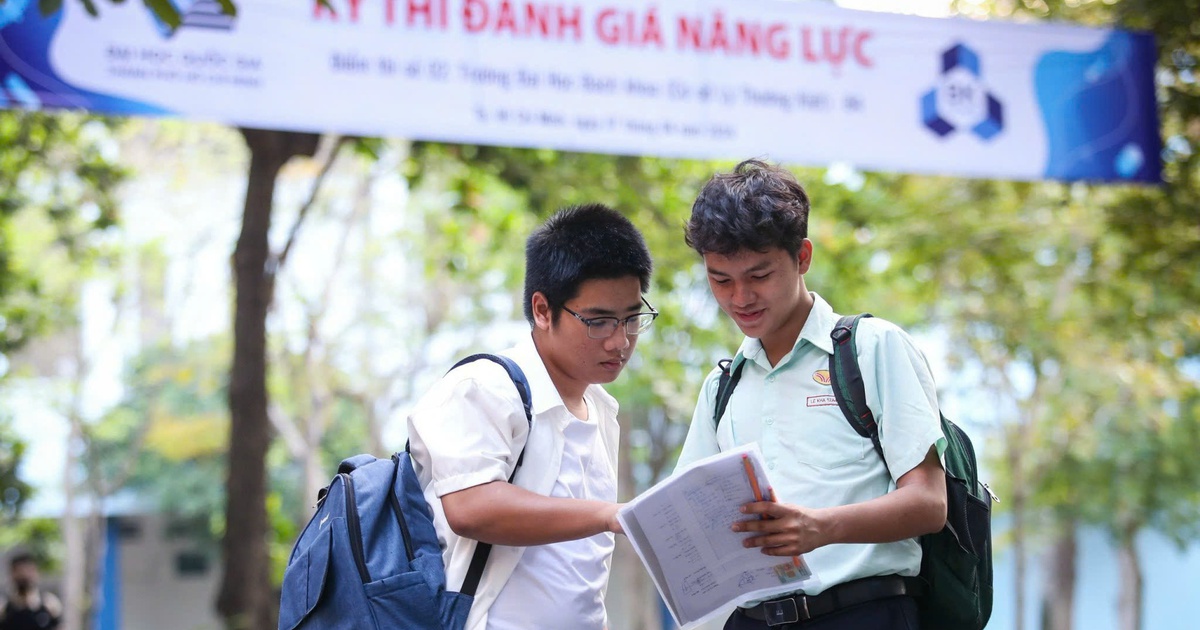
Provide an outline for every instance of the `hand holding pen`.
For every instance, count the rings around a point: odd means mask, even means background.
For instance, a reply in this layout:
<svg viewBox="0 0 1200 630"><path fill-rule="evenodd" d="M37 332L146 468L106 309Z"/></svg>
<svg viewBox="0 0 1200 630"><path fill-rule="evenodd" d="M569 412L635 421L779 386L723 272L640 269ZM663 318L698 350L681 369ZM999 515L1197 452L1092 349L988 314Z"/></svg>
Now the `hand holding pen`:
<svg viewBox="0 0 1200 630"><path fill-rule="evenodd" d="M742 462L755 499L755 503L767 502L773 504L777 504L775 493L772 487L768 487L765 499L760 488L755 470L747 455L742 455ZM755 541L766 540L766 536L747 538L745 542L746 546L764 546L763 552L773 555L770 550L771 548L764 544L755 544ZM746 521L733 524L733 531L768 531L746 526ZM793 566L800 568L803 564L798 556L792 555ZM760 512L759 521L765 521L774 518L766 512ZM743 513L750 513L753 503L742 507Z"/></svg>

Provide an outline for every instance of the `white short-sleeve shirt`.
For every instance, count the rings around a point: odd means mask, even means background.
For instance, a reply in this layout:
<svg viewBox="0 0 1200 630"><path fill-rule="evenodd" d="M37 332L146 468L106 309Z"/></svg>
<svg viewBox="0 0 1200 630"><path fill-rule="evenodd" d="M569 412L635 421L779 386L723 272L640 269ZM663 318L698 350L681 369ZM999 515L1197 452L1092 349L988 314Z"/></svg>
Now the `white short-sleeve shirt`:
<svg viewBox="0 0 1200 630"><path fill-rule="evenodd" d="M519 394L503 368L491 361L479 360L449 372L423 396L408 418L410 446L415 468L432 511L446 566L448 589L460 589L477 542L454 534L446 520L440 496L493 481L507 481L523 445L526 454L513 484L542 495L554 496L564 467L569 471L579 463L581 441L568 446L567 431L572 422L579 422L565 407L531 339L501 353L516 361L531 386L533 420L530 432ZM594 423L596 452L589 461L593 475L600 471L611 481L611 500L616 498L615 476L619 435L616 401L597 384L586 388L584 397L589 409L589 423ZM494 545L481 581L466 626L467 630L487 629L490 610L528 548ZM602 575L585 569L586 579L556 581L554 588L566 589L557 597L590 597L602 603L611 561L612 546L594 540L591 547L575 545L571 554L594 554L601 559ZM588 627L585 622L570 616L565 627ZM585 565L594 566L592 560L575 558Z"/></svg>
<svg viewBox="0 0 1200 630"><path fill-rule="evenodd" d="M722 419L714 432L713 407L720 370L711 371L703 385L677 468L732 447L758 441L779 501L815 508L853 504L873 499L895 489L895 481L921 463L932 445L942 454L946 444L941 431L935 385L926 361L909 336L894 324L877 318L863 318L859 323L855 338L868 406L875 415L887 465L878 457L870 441L858 435L841 412L831 387L828 368L834 345L830 336L838 318L828 303L814 292L814 305L792 350L772 368L758 339L745 338L732 364L746 363ZM921 553L915 538L890 543L828 545L805 555L821 582L820 590L858 578L894 574L910 576L919 573Z"/></svg>

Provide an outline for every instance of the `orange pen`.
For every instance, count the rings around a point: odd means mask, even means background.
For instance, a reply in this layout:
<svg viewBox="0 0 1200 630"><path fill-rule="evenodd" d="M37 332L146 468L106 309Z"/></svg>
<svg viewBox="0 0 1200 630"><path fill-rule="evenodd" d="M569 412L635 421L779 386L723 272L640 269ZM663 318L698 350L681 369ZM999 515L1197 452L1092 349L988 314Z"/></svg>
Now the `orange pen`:
<svg viewBox="0 0 1200 630"><path fill-rule="evenodd" d="M742 456L743 465L754 495L756 501L760 502L763 501L763 496L759 487L756 475L747 455Z"/></svg>
<svg viewBox="0 0 1200 630"><path fill-rule="evenodd" d="M744 469L752 489L756 501L763 501L764 498L758 483L757 477L747 455L743 454L742 458ZM772 487L768 487L768 501L775 502L776 498ZM792 556L793 565L799 569L802 565L798 556ZM769 517L762 515L760 519L765 520Z"/></svg>

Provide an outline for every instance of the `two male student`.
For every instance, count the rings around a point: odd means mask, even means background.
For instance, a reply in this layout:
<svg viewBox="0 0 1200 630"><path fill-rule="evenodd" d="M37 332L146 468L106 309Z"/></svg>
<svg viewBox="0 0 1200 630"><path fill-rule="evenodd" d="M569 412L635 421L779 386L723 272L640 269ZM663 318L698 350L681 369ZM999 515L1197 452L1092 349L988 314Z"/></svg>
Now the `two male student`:
<svg viewBox="0 0 1200 630"><path fill-rule="evenodd" d="M944 449L933 380L923 357L907 334L888 321L863 319L856 338L868 402L878 423L887 465L844 419L825 377L837 315L823 298L807 289L804 278L814 261L814 246L807 236L809 198L789 171L754 159L713 177L700 192L685 230L687 243L702 257L713 297L746 337L733 360L743 373L719 425L712 418L718 371L708 374L677 466L750 442L760 443L779 501L750 503L735 530L749 533L744 544L776 557L804 555L824 584L821 590L743 604L726 621L727 630L767 628L886 630L918 627L915 601L902 578L917 575L920 565L919 535L941 529L947 512L940 456ZM653 264L642 237L633 225L609 207L590 205L560 211L527 240L524 306L530 337L504 354L518 363L531 383L534 425L529 431L518 393L502 367L483 360L452 370L423 398L409 418L412 453L443 544L449 583L461 583L477 541L495 544L466 627L473 629L605 628L604 598L615 534L621 532L616 517L617 402L601 388L618 376L656 313L644 298ZM523 445L530 452L512 484L506 482Z"/></svg>

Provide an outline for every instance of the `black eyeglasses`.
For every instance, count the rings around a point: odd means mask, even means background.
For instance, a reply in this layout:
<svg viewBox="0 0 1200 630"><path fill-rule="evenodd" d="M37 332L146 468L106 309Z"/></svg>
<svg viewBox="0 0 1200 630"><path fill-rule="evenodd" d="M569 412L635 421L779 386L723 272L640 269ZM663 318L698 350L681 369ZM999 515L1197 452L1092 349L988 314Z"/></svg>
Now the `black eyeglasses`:
<svg viewBox="0 0 1200 630"><path fill-rule="evenodd" d="M585 318L564 305L563 309L586 325L588 337L594 339L607 339L617 330L619 325L624 325L626 335L636 336L650 328L659 313L647 302L643 295L642 301L650 311L635 314L625 318L620 318L608 316L591 318Z"/></svg>

